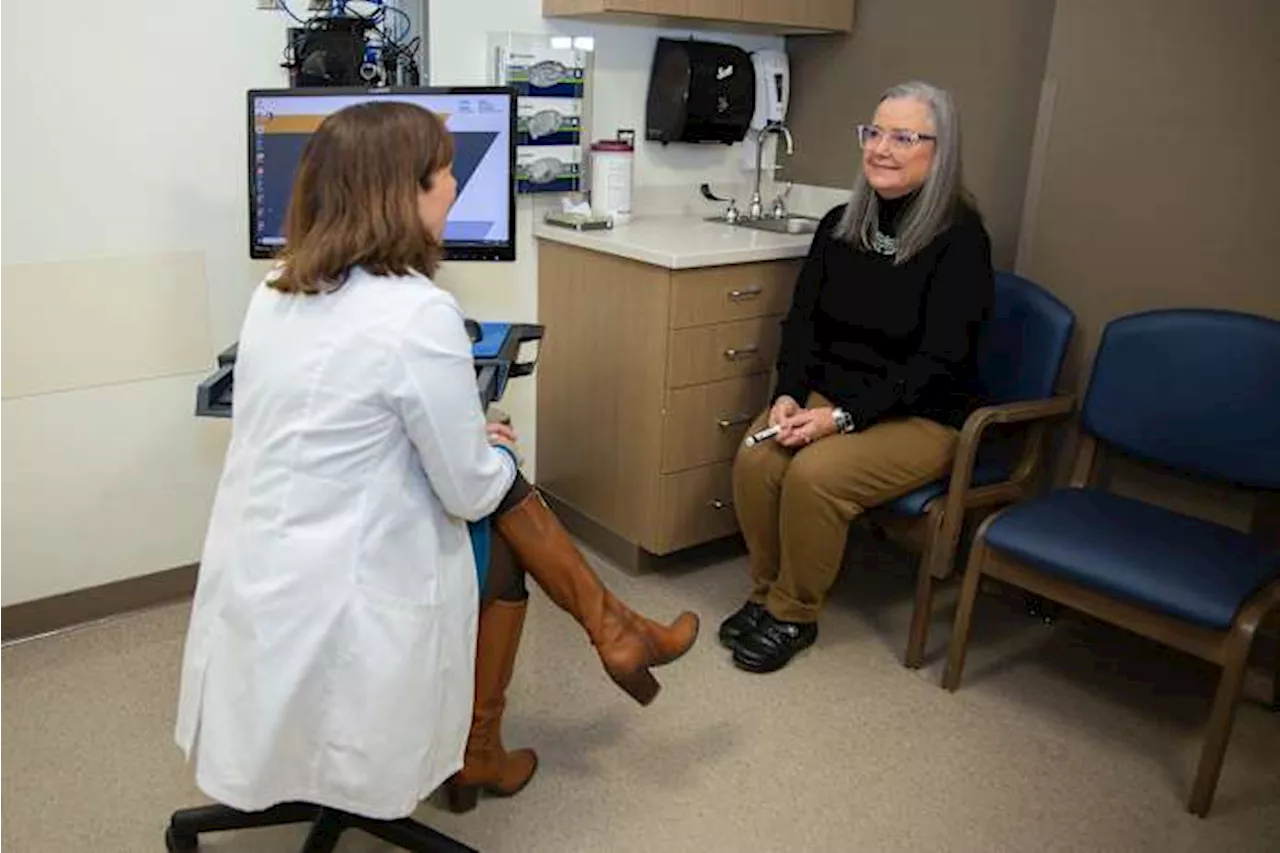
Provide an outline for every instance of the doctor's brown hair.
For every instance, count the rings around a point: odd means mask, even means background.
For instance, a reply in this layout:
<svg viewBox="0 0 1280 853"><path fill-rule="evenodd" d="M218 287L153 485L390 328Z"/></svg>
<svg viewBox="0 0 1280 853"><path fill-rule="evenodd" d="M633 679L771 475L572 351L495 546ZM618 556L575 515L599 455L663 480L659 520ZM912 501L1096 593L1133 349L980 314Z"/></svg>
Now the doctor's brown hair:
<svg viewBox="0 0 1280 853"><path fill-rule="evenodd" d="M425 229L418 212L418 191L431 189L433 176L453 162L454 143L441 118L428 110L403 102L356 104L327 117L311 137L297 167L285 228L287 237L279 275L269 280L269 286L286 293L320 294L340 285L350 269L359 265L375 275L406 275L412 270L432 276L442 257L442 245Z"/></svg>

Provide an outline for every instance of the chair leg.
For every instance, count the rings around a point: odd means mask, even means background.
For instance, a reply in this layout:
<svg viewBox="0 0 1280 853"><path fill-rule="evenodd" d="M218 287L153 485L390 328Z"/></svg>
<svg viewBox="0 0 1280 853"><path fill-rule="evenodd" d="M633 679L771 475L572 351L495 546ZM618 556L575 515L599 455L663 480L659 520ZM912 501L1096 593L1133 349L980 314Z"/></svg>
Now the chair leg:
<svg viewBox="0 0 1280 853"><path fill-rule="evenodd" d="M1235 710L1242 691L1252 637L1241 632L1230 641L1206 730L1197 772L1188 804L1188 811L1200 817L1206 816L1212 804L1234 720Z"/></svg>
<svg viewBox="0 0 1280 853"><path fill-rule="evenodd" d="M191 853L198 849L198 836L204 833L248 829L297 823L309 823L316 819L319 812L318 806L302 803L284 803L260 812L242 812L220 804L184 809L173 813L166 834L166 844L170 853Z"/></svg>
<svg viewBox="0 0 1280 853"><path fill-rule="evenodd" d="M988 549L980 534L973 544L961 589L959 602L949 646L947 662L943 677L943 687L951 692L958 688L964 665L971 625L972 615L982 576L983 565Z"/></svg>
<svg viewBox="0 0 1280 853"><path fill-rule="evenodd" d="M214 805L182 810L174 813L166 834L166 844L170 853L198 853L199 837L201 833L301 823L313 824L301 853L333 853L346 829L358 829L411 853L478 853L478 851L409 818L397 820L377 820L305 803L286 803L258 813L241 812L222 805Z"/></svg>
<svg viewBox="0 0 1280 853"><path fill-rule="evenodd" d="M934 594L938 580L950 574L952 567L953 551L943 539L944 518L941 500L936 500L930 506L926 515L926 537L919 561L915 599L904 662L906 668L917 669L923 665L933 607Z"/></svg>
<svg viewBox="0 0 1280 853"><path fill-rule="evenodd" d="M936 583L925 560L921 560L918 573L915 600L904 663L907 668L916 669L922 667L933 607L934 594Z"/></svg>
<svg viewBox="0 0 1280 853"><path fill-rule="evenodd" d="M479 853L475 849L420 823L408 818L394 821L371 821L361 818L354 818L353 826L384 841L414 853Z"/></svg>
<svg viewBox="0 0 1280 853"><path fill-rule="evenodd" d="M336 848L342 834L347 827L342 814L324 808L314 823L300 853L333 853Z"/></svg>

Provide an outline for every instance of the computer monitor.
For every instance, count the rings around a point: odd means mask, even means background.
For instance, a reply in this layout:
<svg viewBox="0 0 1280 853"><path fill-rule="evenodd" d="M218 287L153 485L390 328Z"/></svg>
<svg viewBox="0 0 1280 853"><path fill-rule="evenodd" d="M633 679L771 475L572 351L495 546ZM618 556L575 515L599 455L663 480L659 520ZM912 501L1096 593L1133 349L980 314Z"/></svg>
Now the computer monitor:
<svg viewBox="0 0 1280 853"><path fill-rule="evenodd" d="M440 115L455 138L454 173L458 186L458 198L448 217L444 238L445 259L508 261L515 260L515 210L514 181L516 112L514 91L505 87L429 87L392 89L360 89L328 88L253 90L248 93L250 254L254 258L272 258L285 246L285 217L291 194L295 170L310 135L328 115L352 104L374 101L401 101L419 105Z"/></svg>

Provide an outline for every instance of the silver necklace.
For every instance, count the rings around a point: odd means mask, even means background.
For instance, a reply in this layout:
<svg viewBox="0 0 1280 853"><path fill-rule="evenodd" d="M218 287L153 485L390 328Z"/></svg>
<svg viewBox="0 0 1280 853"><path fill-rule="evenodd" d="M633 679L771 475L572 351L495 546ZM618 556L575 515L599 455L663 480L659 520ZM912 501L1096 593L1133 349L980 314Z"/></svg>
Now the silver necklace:
<svg viewBox="0 0 1280 853"><path fill-rule="evenodd" d="M873 239L872 247L874 251L882 255L893 256L897 254L897 239L885 234L877 228L876 232Z"/></svg>

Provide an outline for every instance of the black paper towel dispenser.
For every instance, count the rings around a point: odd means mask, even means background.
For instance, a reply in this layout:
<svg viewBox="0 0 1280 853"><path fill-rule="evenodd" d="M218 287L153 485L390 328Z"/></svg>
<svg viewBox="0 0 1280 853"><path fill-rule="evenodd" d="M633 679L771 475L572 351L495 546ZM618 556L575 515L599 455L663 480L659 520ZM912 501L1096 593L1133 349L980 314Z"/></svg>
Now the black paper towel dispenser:
<svg viewBox="0 0 1280 853"><path fill-rule="evenodd" d="M726 144L742 141L747 131L755 109L755 71L749 54L735 45L702 41L660 38L656 45L646 106L646 139L663 142L721 142Z"/></svg>

